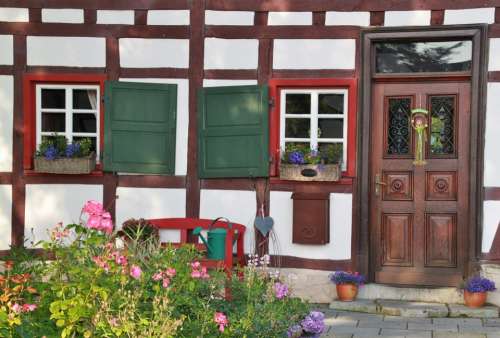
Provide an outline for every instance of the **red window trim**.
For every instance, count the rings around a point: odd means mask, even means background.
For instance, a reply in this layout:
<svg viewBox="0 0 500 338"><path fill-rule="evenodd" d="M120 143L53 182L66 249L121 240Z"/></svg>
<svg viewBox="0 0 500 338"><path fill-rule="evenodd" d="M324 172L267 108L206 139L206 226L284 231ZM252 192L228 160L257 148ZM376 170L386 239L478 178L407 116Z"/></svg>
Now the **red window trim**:
<svg viewBox="0 0 500 338"><path fill-rule="evenodd" d="M280 146L280 93L282 89L305 88L309 89L324 88L339 88L348 90L348 114L347 118L348 124L348 129L347 142L348 140L346 170L342 174L343 177L355 177L356 155L356 123L357 101L357 82L356 78L317 78L295 79L284 79L277 78L269 80L269 94L274 103L270 116L270 146L269 150L273 160L270 171L270 176L279 176Z"/></svg>
<svg viewBox="0 0 500 338"><path fill-rule="evenodd" d="M24 74L23 85L24 123L24 149L23 166L25 171L30 171L33 167L33 155L36 150L36 109L35 105L36 99L36 92L35 88L37 84L90 84L94 85L98 84L100 88L101 97L104 92L104 83L107 78L106 74L78 74L62 73L58 74L36 73ZM100 147L102 152L104 141L103 134L104 128L104 105L100 97L98 98L100 107Z"/></svg>

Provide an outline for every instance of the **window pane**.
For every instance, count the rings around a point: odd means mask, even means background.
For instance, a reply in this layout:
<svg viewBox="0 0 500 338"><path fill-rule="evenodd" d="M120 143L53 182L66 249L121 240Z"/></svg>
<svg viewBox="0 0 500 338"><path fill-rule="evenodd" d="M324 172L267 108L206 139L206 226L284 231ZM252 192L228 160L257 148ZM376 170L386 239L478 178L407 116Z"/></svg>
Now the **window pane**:
<svg viewBox="0 0 500 338"><path fill-rule="evenodd" d="M290 138L310 138L310 119L304 118L287 118L285 121L285 137Z"/></svg>
<svg viewBox="0 0 500 338"><path fill-rule="evenodd" d="M468 71L471 69L472 51L472 41L469 40L465 41L429 42L400 42L390 43L384 42L375 44L376 56L376 73L403 73L426 72L441 72Z"/></svg>
<svg viewBox="0 0 500 338"><path fill-rule="evenodd" d="M97 109L97 90L75 89L73 91L73 108L76 109Z"/></svg>
<svg viewBox="0 0 500 338"><path fill-rule="evenodd" d="M42 113L42 122L41 131L44 132L65 132L65 114L63 113Z"/></svg>
<svg viewBox="0 0 500 338"><path fill-rule="evenodd" d="M96 132L96 118L95 114L91 113L74 113L73 116L73 132L77 132L94 133Z"/></svg>
<svg viewBox="0 0 500 338"><path fill-rule="evenodd" d="M41 90L42 94L42 98L41 104L42 108L51 108L64 109L65 107L65 90L63 89L43 89Z"/></svg>
<svg viewBox="0 0 500 338"><path fill-rule="evenodd" d="M318 138L343 138L343 119L323 119L319 118L318 121Z"/></svg>
<svg viewBox="0 0 500 338"><path fill-rule="evenodd" d="M89 138L91 141L92 145L91 150L95 152L96 152L96 137L73 137L73 142L77 142L83 140L81 139Z"/></svg>
<svg viewBox="0 0 500 338"><path fill-rule="evenodd" d="M342 163L343 161L343 144L341 143L319 143L318 145L318 149L325 164L338 163Z"/></svg>
<svg viewBox="0 0 500 338"><path fill-rule="evenodd" d="M308 94L286 94L286 114L310 114L311 100L311 96Z"/></svg>
<svg viewBox="0 0 500 338"><path fill-rule="evenodd" d="M344 94L319 94L319 99L318 114L344 114Z"/></svg>
<svg viewBox="0 0 500 338"><path fill-rule="evenodd" d="M454 154L454 120L455 100L455 96L433 96L431 99L431 130L430 128L431 135L430 150L432 155L447 155Z"/></svg>
<svg viewBox="0 0 500 338"><path fill-rule="evenodd" d="M411 102L411 98L389 98L388 103L389 104L388 111L387 128L387 154L394 155L403 155L410 154L411 131L410 126Z"/></svg>

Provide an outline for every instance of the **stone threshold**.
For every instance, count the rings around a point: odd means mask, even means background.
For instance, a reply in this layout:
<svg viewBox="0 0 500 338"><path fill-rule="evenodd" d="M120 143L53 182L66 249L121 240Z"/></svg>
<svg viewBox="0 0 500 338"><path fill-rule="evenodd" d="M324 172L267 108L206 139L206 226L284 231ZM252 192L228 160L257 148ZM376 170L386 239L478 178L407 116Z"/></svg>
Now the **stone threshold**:
<svg viewBox="0 0 500 338"><path fill-rule="evenodd" d="M374 300L359 299L351 302L334 301L330 303L330 308L339 311L345 311L366 313L415 318L444 318L448 317L453 318L499 318L499 308L492 305L488 305L481 308L473 309L461 304L436 303L378 299Z"/></svg>

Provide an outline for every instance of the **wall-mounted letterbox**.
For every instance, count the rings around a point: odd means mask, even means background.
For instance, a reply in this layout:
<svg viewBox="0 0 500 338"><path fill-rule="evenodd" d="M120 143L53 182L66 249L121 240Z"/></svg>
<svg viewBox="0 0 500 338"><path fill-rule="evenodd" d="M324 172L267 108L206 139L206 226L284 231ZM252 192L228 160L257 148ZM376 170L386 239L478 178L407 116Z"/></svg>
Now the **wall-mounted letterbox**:
<svg viewBox="0 0 500 338"><path fill-rule="evenodd" d="M319 245L329 243L330 228L329 215L329 193L310 193L296 192L292 194L293 204L293 233L292 242L298 244L317 244Z"/></svg>

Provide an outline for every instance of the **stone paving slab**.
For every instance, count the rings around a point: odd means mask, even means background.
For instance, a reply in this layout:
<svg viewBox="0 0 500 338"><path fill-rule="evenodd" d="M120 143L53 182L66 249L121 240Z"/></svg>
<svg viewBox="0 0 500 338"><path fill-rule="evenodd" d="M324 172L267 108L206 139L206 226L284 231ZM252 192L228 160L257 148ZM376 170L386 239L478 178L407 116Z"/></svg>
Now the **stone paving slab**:
<svg viewBox="0 0 500 338"><path fill-rule="evenodd" d="M445 304L431 303L413 302L409 302L389 300L381 300L377 302L379 303L381 314L389 315L405 317L424 318L442 317L446 317L448 314L448 308Z"/></svg>
<svg viewBox="0 0 500 338"><path fill-rule="evenodd" d="M330 303L330 309L333 309L343 311L349 311L367 313L378 313L377 305L374 301L370 300L365 300L361 299L350 302L345 302L336 300Z"/></svg>
<svg viewBox="0 0 500 338"><path fill-rule="evenodd" d="M397 329L382 329L380 335L380 336L385 337L396 337L417 338L431 338L432 336L432 332L430 331L405 330Z"/></svg>
<svg viewBox="0 0 500 338"><path fill-rule="evenodd" d="M485 334L477 333L457 333L443 332L433 333L433 338L487 338Z"/></svg>
<svg viewBox="0 0 500 338"><path fill-rule="evenodd" d="M499 318L499 311L497 307L493 306L485 306L481 308L473 309L475 308L470 308L464 305L456 304L449 304L448 306L450 311L449 314L450 317L458 317L481 318Z"/></svg>

